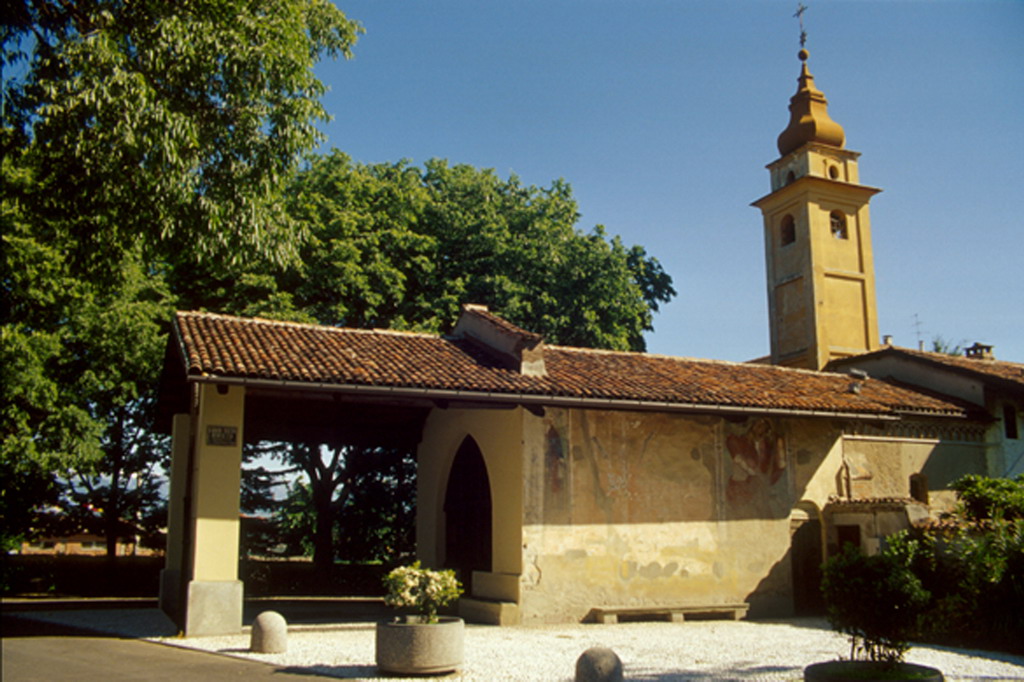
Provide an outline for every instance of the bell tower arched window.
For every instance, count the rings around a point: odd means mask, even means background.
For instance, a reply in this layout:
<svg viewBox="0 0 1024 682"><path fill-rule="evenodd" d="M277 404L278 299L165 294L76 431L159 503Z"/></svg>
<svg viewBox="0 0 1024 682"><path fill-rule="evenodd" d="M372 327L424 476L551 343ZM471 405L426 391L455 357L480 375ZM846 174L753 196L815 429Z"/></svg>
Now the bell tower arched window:
<svg viewBox="0 0 1024 682"><path fill-rule="evenodd" d="M848 239L848 233L846 217L841 211L832 211L830 215L830 224L832 236L836 238L845 240Z"/></svg>
<svg viewBox="0 0 1024 682"><path fill-rule="evenodd" d="M780 246L786 246L794 242L796 238L795 229L795 221L792 215L787 214L783 218L780 224L780 233L779 231Z"/></svg>

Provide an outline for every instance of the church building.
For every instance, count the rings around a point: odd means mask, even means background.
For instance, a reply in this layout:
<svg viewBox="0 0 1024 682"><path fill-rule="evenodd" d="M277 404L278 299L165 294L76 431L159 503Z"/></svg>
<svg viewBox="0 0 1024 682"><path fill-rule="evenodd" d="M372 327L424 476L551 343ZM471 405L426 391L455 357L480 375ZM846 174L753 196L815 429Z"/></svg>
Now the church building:
<svg viewBox="0 0 1024 682"><path fill-rule="evenodd" d="M1020 414L1024 406L1024 366L983 357L951 359L881 345L878 336L868 202L879 190L859 183L857 153L846 149L843 129L830 119L802 49L799 83L770 173L770 193L753 203L763 212L771 334L771 363L738 363L554 346L480 305L467 304L450 335L346 329L190 312L176 314L165 369L164 407L174 415L168 552L160 602L190 636L239 631L244 588L237 575L239 482L242 442L320 437L326 442L402 446L417 452L417 554L426 566L456 568L468 591L459 608L469 620L499 624L607 620L620 613L683 614L689 610L726 611L750 617L785 616L817 609L817 583L821 561L848 541L876 552L885 536L948 510L954 502L949 483L965 473L1000 476L1020 471Z"/></svg>

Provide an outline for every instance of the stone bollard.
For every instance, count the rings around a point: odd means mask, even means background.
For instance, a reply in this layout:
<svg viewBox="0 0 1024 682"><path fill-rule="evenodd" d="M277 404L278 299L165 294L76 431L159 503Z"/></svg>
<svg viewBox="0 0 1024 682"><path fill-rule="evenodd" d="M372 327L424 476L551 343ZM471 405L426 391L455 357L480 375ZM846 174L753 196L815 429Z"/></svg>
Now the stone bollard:
<svg viewBox="0 0 1024 682"><path fill-rule="evenodd" d="M255 620L251 632L250 651L258 653L285 653L287 649L287 624L285 618L280 614L274 611L264 611L259 614Z"/></svg>
<svg viewBox="0 0 1024 682"><path fill-rule="evenodd" d="M604 647L593 647L584 652L577 660L576 667L575 682L623 682L623 667L620 659L612 649Z"/></svg>

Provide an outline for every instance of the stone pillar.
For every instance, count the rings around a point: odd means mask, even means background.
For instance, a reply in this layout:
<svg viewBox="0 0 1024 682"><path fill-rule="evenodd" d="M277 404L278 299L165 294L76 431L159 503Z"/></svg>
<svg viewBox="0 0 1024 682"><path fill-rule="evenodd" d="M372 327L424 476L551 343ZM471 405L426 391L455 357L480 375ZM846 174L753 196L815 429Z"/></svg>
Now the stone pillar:
<svg viewBox="0 0 1024 682"><path fill-rule="evenodd" d="M160 584L160 608L170 617L178 623L180 614L181 582L184 574L185 538L185 500L188 481L188 467L191 420L189 414L177 414L173 416L172 435L172 448L169 489L165 568L161 571Z"/></svg>
<svg viewBox="0 0 1024 682"><path fill-rule="evenodd" d="M191 516L191 553L184 558L190 574L185 603L184 634L188 636L240 633L242 624L243 586L238 579L239 541L240 484L245 388L240 386L201 384L199 388L198 414L193 447Z"/></svg>

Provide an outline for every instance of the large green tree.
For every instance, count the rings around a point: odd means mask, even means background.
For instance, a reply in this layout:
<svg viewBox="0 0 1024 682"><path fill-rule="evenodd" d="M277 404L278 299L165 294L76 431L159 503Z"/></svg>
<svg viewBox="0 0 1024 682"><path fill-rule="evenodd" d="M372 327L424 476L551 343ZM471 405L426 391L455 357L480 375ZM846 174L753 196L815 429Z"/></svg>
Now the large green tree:
<svg viewBox="0 0 1024 682"><path fill-rule="evenodd" d="M623 350L644 350L643 332L653 329L653 313L675 294L670 279L656 259L648 257L642 246L625 247L617 236L609 240L601 224L586 232L577 228L578 207L567 182L556 180L547 189L522 184L516 176L503 180L492 171L435 160L426 163L421 179L432 197L417 230L434 240L429 259L435 268L423 292L427 300L437 301L434 312L443 326L452 323L459 302L484 302L512 322L543 335L551 343Z"/></svg>
<svg viewBox="0 0 1024 682"><path fill-rule="evenodd" d="M301 442L266 444L263 451L289 467L282 472L303 474L291 480L284 503L276 506L274 516L281 531L281 537L290 550L312 555L318 575L324 581L328 580L336 557L357 561L393 561L414 551L415 458L410 451L392 447L359 447L343 444Z"/></svg>
<svg viewBox="0 0 1024 682"><path fill-rule="evenodd" d="M0 145L3 167L2 222L4 249L0 283L5 303L2 320L2 470L5 480L0 512L4 543L9 544L30 525L32 508L56 500L56 472L112 477L108 489L115 501L125 499L116 483L123 460L157 450L123 436L145 421L144 410L160 360L159 327L169 316L163 280L169 261L180 267L203 262L285 263L294 258L304 230L282 208L280 194L302 155L320 141L316 123L327 117L319 101L323 88L311 69L322 56L348 55L361 29L327 0L78 0L28 0L6 4L0 38L3 60L2 121Z"/></svg>
<svg viewBox="0 0 1024 682"><path fill-rule="evenodd" d="M97 460L68 466L59 479L59 506L75 527L103 535L109 557L115 555L118 542L139 535L152 536L166 524L161 475L169 459L169 439L155 430L155 393L165 341L165 321L172 312L171 298L160 277L149 276L138 262L122 271L119 288L103 287L78 301L67 323L63 360L71 364L63 380L75 387L77 402L103 430L98 443L101 455Z"/></svg>

